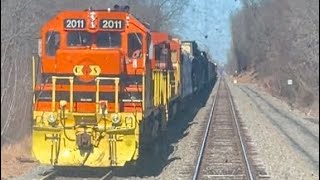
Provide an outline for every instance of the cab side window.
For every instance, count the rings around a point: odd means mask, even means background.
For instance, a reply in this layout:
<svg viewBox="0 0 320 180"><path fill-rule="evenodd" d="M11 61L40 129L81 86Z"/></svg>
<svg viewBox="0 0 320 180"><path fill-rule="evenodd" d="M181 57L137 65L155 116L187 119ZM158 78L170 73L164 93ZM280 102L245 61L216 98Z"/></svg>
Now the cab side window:
<svg viewBox="0 0 320 180"><path fill-rule="evenodd" d="M138 58L142 57L142 34L140 33L132 33L128 34L128 57L133 58Z"/></svg>
<svg viewBox="0 0 320 180"><path fill-rule="evenodd" d="M155 57L156 61L159 61L161 58L161 50L162 50L160 46L161 45L156 45L155 48Z"/></svg>
<svg viewBox="0 0 320 180"><path fill-rule="evenodd" d="M55 31L51 31L46 33L46 40L45 44L46 48L46 54L49 56L54 56L56 55L56 51L59 49L60 45L60 33Z"/></svg>

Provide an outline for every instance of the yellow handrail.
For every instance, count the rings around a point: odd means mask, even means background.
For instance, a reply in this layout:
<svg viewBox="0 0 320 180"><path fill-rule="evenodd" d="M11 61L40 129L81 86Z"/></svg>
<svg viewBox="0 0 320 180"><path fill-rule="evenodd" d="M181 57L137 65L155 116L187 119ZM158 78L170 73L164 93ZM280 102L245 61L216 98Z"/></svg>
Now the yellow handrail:
<svg viewBox="0 0 320 180"><path fill-rule="evenodd" d="M97 77L96 80L96 87L97 85L96 94L96 109L98 113L99 111L99 89L100 81L103 80L113 80L115 83L115 111L116 113L119 112L119 104L118 100L119 94L119 86L120 78L116 77L115 78L109 77Z"/></svg>
<svg viewBox="0 0 320 180"><path fill-rule="evenodd" d="M145 108L145 70L144 70L142 78L142 109L144 112ZM146 55L144 52L143 57L143 65L145 68L146 59Z"/></svg>
<svg viewBox="0 0 320 180"><path fill-rule="evenodd" d="M56 78L52 77L52 112L56 111L55 110L55 105L56 93L55 95L56 87Z"/></svg>
<svg viewBox="0 0 320 180"><path fill-rule="evenodd" d="M118 105L119 101L118 103L119 96L118 98L119 94L119 78L115 80L115 112L118 113L119 111L119 103Z"/></svg>
<svg viewBox="0 0 320 180"><path fill-rule="evenodd" d="M34 92L35 89L35 59L33 55L32 60L32 78L33 76L32 82L32 86Z"/></svg>
<svg viewBox="0 0 320 180"><path fill-rule="evenodd" d="M32 60L32 82L33 96L33 104L35 104L35 58L33 55Z"/></svg>
<svg viewBox="0 0 320 180"><path fill-rule="evenodd" d="M74 79L73 78L69 80L70 82L70 112L73 112L73 89Z"/></svg>
<svg viewBox="0 0 320 180"><path fill-rule="evenodd" d="M52 76L52 109L53 113L55 111L56 93L56 80L69 80L70 84L70 112L73 112L73 89L74 77L66 77L56 76Z"/></svg>
<svg viewBox="0 0 320 180"><path fill-rule="evenodd" d="M96 113L100 112L99 111L99 94L100 92L99 91L100 79L96 79Z"/></svg>

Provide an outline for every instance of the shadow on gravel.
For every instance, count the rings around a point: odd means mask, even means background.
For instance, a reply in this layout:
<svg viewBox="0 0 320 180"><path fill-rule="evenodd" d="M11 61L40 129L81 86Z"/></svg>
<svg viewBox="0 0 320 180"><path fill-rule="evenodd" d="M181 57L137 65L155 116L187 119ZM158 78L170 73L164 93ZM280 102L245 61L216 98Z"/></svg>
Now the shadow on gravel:
<svg viewBox="0 0 320 180"><path fill-rule="evenodd" d="M60 177L61 179L66 178L72 178L78 179L79 177L84 178L94 178L94 179L103 177L107 173L112 169L108 168L99 168L81 167L57 167L54 169L58 170L56 174L55 173L55 177ZM49 173L51 172L46 172Z"/></svg>
<svg viewBox="0 0 320 180"><path fill-rule="evenodd" d="M174 120L170 121L168 125L167 136L162 139L160 151L155 154L152 148L146 151L138 163L134 166L128 166L124 168L120 168L114 171L114 176L119 177L128 178L133 176L144 177L154 177L159 175L167 165L176 160L182 158L171 158L170 155L174 150L175 144L185 137L190 133L185 131L196 122L192 122L196 115L199 110L204 107L212 90L214 86L210 86L191 99L190 102L187 102L188 106L184 110L179 112Z"/></svg>
<svg viewBox="0 0 320 180"><path fill-rule="evenodd" d="M169 122L166 136L163 137L160 141L160 147L158 151L155 151L154 146L142 152L141 157L136 164L130 164L120 168L113 168L112 176L122 179L122 178L126 179L134 177L154 177L159 175L167 165L176 160L182 159L178 157L170 157L170 155L174 150L174 145L190 133L185 131L194 124L198 124L196 122L192 122L196 115L199 110L200 109L205 106L207 100L214 86L211 86L201 92L200 92L188 102L185 104L188 104L183 111L179 111L175 119ZM110 171L110 168L78 168L64 167L58 169L57 177L82 178L100 178Z"/></svg>

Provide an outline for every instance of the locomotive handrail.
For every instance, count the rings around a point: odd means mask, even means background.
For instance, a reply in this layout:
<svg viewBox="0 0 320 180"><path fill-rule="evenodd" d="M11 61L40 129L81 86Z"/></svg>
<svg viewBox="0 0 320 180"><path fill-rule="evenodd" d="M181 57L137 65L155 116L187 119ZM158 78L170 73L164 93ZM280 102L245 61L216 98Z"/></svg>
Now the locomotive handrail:
<svg viewBox="0 0 320 180"><path fill-rule="evenodd" d="M119 111L119 104L118 100L119 94L119 84L120 78L118 77L98 77L95 79L96 83L96 89L97 87L96 92L96 112L99 112L99 98L100 100L99 95L100 91L99 89L100 81L103 80L111 80L115 82L115 113L118 113Z"/></svg>
<svg viewBox="0 0 320 180"><path fill-rule="evenodd" d="M32 88L34 92L35 90L35 58L36 57L32 56L32 75L33 79L32 80Z"/></svg>
<svg viewBox="0 0 320 180"><path fill-rule="evenodd" d="M122 99L122 102L135 102L140 103L144 101L140 99L139 99Z"/></svg>
<svg viewBox="0 0 320 180"><path fill-rule="evenodd" d="M111 80L115 82L115 111L116 113L119 112L119 91L119 84L120 78L116 77L115 78L111 77L97 77L96 80L96 109L98 113L99 111L99 95L100 91L99 84L100 86L100 81L106 81ZM73 93L74 77L70 76L52 76L52 103L51 107L52 111L55 111L56 97L56 81L59 80L69 80L70 84L70 112L73 112ZM35 85L33 85L33 89L35 89Z"/></svg>
<svg viewBox="0 0 320 180"><path fill-rule="evenodd" d="M56 93L56 80L69 80L70 84L70 112L73 112L73 89L74 77L70 76L71 77L67 76L54 76L50 77L52 78L52 111L55 111L55 105L56 101L55 103Z"/></svg>
<svg viewBox="0 0 320 180"><path fill-rule="evenodd" d="M35 104L35 58L36 57L32 56L32 82L33 96L33 104Z"/></svg>

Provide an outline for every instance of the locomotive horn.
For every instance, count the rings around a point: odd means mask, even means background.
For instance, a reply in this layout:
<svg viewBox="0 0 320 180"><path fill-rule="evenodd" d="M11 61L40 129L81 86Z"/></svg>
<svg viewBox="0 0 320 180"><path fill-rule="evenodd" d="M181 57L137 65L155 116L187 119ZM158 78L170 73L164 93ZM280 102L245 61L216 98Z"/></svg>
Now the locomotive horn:
<svg viewBox="0 0 320 180"><path fill-rule="evenodd" d="M120 7L118 4L115 4L114 6L114 10L117 11L119 11Z"/></svg>
<svg viewBox="0 0 320 180"><path fill-rule="evenodd" d="M130 8L127 4L124 8L125 13L126 12L129 12Z"/></svg>

